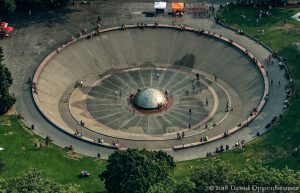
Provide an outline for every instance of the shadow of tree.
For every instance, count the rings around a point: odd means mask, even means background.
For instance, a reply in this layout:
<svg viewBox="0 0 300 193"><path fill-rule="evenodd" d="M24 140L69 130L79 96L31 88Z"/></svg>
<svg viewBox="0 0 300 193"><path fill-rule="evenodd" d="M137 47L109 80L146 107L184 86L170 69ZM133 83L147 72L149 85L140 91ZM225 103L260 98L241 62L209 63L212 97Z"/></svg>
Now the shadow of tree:
<svg viewBox="0 0 300 193"><path fill-rule="evenodd" d="M18 9L12 14L7 15L3 13L1 14L2 20L8 22L10 26L12 26L16 29L27 28L25 27L30 27L31 25L42 24L46 27L51 27L55 25L56 24L62 24L66 23L69 18L68 14L69 15L74 12L79 12L79 10L78 10L73 7L61 7L59 8L54 10L46 9L32 9L32 14L30 17L28 14L29 9L20 8Z"/></svg>

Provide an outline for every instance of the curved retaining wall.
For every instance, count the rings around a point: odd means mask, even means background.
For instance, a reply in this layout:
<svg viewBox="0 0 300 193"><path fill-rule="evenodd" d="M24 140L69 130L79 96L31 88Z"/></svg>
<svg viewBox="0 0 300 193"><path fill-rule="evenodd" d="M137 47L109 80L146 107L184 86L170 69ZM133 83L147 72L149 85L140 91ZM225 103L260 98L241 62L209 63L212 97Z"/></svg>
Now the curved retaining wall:
<svg viewBox="0 0 300 193"><path fill-rule="evenodd" d="M248 51L242 46L227 38L209 31L200 30L193 28L189 27L175 26L167 25L163 25L147 24L146 28L151 27L168 28L178 30L182 30L189 31L212 37L224 42L226 42L231 45L237 48L243 52L256 63L257 67L259 68L264 80L264 90L262 99L256 109L258 111L251 116L237 126L228 130L228 133L231 134L239 130L248 124L257 117L263 108L266 102L266 98L268 97L269 89L269 84L267 74L262 63L250 52ZM49 120L52 124L64 132L81 140L84 140L91 143L111 148L118 148L107 143L97 143L92 139L85 137L79 137L75 136L73 130L66 130L63 126L58 123L45 111L40 103L38 96L38 91L36 94L34 89L32 87L32 96L34 100L37 107L44 117ZM57 55L60 51L78 41L81 39L88 38L92 36L97 35L95 31L91 31L93 32L86 34L77 40L72 40L64 44L48 55L42 62L38 67L35 73L33 78L33 82L38 82L39 77L42 70L53 57ZM179 149L201 145L206 143L211 142L224 137L225 135L221 134L210 139L204 143L197 142L178 146L174 146L174 150ZM117 30L122 30L122 26L118 26L120 27L116 27L100 30L99 33L103 33L112 31ZM141 26L133 25L127 25L126 28L138 28Z"/></svg>

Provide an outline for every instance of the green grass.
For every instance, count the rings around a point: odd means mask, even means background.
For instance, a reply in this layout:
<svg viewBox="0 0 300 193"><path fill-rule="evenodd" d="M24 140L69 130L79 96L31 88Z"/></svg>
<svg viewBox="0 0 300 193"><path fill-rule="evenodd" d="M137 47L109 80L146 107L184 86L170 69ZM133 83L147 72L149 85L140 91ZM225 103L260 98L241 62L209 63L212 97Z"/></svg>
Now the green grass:
<svg viewBox="0 0 300 193"><path fill-rule="evenodd" d="M63 149L52 144L45 148L38 150L34 147L34 142L37 140L44 141L41 138L36 136L33 132L29 130L20 122L16 116L0 116L0 147L5 147L4 151L0 152L0 156L5 164L4 172L0 174L3 178L21 175L31 168L36 168L42 171L44 175L55 180L56 181L64 184L67 183L75 183L81 186L81 189L86 192L99 192L104 193L105 191L104 185L98 176L105 168L105 161L100 161L95 158L86 157L81 155L72 156ZM86 169L93 174L88 178L80 178L79 175L81 170Z"/></svg>
<svg viewBox="0 0 300 193"><path fill-rule="evenodd" d="M279 52L283 49L292 46L294 42L299 42L300 30L300 22L295 20L290 17L299 12L300 12L300 8L289 9L283 8L271 9L272 17L262 17L262 19L257 26L256 23L256 14L261 10L266 11L268 9L237 6L229 6L227 12L227 7L221 10L218 15L225 23L237 29L239 28L242 29L249 34L259 39L266 44L271 47L274 51ZM264 35L258 32L258 30L263 30L265 31ZM242 14L246 15L245 19L241 17ZM284 26L284 19L286 23Z"/></svg>
<svg viewBox="0 0 300 193"><path fill-rule="evenodd" d="M36 168L40 170L48 177L52 178L61 183L75 183L80 185L82 190L86 192L105 192L104 185L97 176L105 167L105 161L98 161L94 158L84 157L77 159L70 158L64 150L52 144L47 148L40 150L35 149L33 143L36 139L42 140L22 125L16 116L4 116L0 118L0 147L4 147L5 151L0 154L5 163L5 171L0 175L6 177L20 175L31 168ZM177 180L183 179L190 175L194 168L213 159L219 159L226 160L232 163L236 169L243 168L245 164L254 164L258 159L265 165L280 168L287 166L296 170L300 170L300 157L293 157L292 152L293 148L300 147L300 99L295 99L295 93L292 98L291 105L285 115L267 134L260 137L248 144L245 150L236 149L212 157L182 162L178 162L174 175ZM263 18L262 22L257 26L256 23L256 14L260 9L236 6L232 6L221 11L219 15L226 23L236 28L240 28L264 42L281 55L288 58L288 67L292 71L295 84L295 92L298 93L300 89L300 54L295 45L296 42L300 42L300 22L289 18L295 13L300 12L300 8L294 9L277 8L272 10L272 16L268 18ZM83 169L87 169L92 173L92 177L83 179L78 177L79 173ZM258 34L257 29L264 29L265 35ZM243 12L246 16L246 20L239 17ZM12 132L12 135L4 135L10 132ZM284 18L287 24L283 25ZM298 54L299 58L295 58L296 54Z"/></svg>

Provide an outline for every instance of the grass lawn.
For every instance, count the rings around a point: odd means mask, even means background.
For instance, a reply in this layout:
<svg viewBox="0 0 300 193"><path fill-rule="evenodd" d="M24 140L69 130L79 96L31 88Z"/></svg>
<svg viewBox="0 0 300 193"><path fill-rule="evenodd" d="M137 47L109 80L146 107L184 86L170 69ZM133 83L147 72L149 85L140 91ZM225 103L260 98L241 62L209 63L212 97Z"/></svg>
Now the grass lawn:
<svg viewBox="0 0 300 193"><path fill-rule="evenodd" d="M75 183L81 186L81 189L86 192L97 192L102 193L106 192L104 186L99 177L98 174L105 169L105 161L100 161L95 158L85 157L84 156L67 152L63 149L52 144L45 148L38 150L34 147L34 142L37 140L44 142L42 138L38 137L18 120L17 116L0 116L0 147L4 147L6 149L0 152L0 156L5 164L4 172L0 174L3 177L10 177L20 175L32 168L38 168L46 176L55 180L63 184L68 183ZM86 169L91 173L91 177L87 178L80 178L79 175L81 170Z"/></svg>
<svg viewBox="0 0 300 193"><path fill-rule="evenodd" d="M5 171L0 176L7 177L19 175L31 168L36 168L42 171L46 176L51 178L60 183L75 183L81 186L81 189L86 192L105 192L104 185L98 177L99 173L105 169L105 161L99 161L94 158L85 157L80 155L72 155L64 150L52 144L49 147L39 150L34 149L34 141L39 140L44 140L35 135L30 131L18 120L16 116L2 116L0 119L0 147L6 148L0 154L5 164ZM236 169L242 168L247 163L252 164L259 159L263 164L278 168L282 168L286 166L298 170L300 169L300 157L292 157L292 150L296 147L300 147L300 99L296 99L294 94L289 108L287 112L280 122L265 135L255 140L247 145L245 150L236 149L213 157L182 162L178 162L175 171L175 178L179 180L188 176L193 169L198 166L213 159L220 159L229 161L234 164ZM296 47L295 43L300 43L300 22L289 18L294 14L300 11L300 9L288 9L280 8L271 10L272 16L264 19L256 26L256 15L260 9L254 8L234 6L222 10L219 15L226 23L234 27L243 29L246 32L258 38L269 46L281 55L288 58L288 67L292 71L295 84L295 92L299 94L300 82L300 52ZM79 178L79 174L82 169L88 169L92 175L90 178ZM258 29L265 31L264 35L258 33ZM240 17L241 14L246 14L246 19ZM282 24L285 19L286 25Z"/></svg>

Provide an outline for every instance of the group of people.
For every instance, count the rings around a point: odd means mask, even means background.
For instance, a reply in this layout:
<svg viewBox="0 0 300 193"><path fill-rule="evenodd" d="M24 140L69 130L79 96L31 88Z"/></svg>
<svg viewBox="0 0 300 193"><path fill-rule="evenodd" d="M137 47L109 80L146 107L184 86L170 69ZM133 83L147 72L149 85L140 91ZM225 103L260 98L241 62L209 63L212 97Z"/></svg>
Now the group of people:
<svg viewBox="0 0 300 193"><path fill-rule="evenodd" d="M192 86L191 84L192 88L192 91L195 92L196 86L195 87L195 82L196 81L192 80ZM190 92L189 90L185 90L186 97L187 96L189 96ZM198 86L200 84L199 80L197 80ZM201 92L201 89L198 91Z"/></svg>
<svg viewBox="0 0 300 193"><path fill-rule="evenodd" d="M90 175L90 173L86 170L82 170L80 174L82 178L83 177L89 177Z"/></svg>
<svg viewBox="0 0 300 193"><path fill-rule="evenodd" d="M76 129L74 135L77 136L83 137L83 133L81 131L80 133L78 129Z"/></svg>
<svg viewBox="0 0 300 193"><path fill-rule="evenodd" d="M137 27L141 27L139 28L143 29L147 27L147 24L142 22L137 22Z"/></svg>
<svg viewBox="0 0 300 193"><path fill-rule="evenodd" d="M216 147L215 153L220 153L225 151L224 146L222 144L218 147ZM229 150L229 145L226 145L226 150Z"/></svg>
<svg viewBox="0 0 300 193"><path fill-rule="evenodd" d="M83 127L85 126L85 124L81 119L79 124Z"/></svg>
<svg viewBox="0 0 300 193"><path fill-rule="evenodd" d="M235 147L240 147L238 148L244 149L245 147L245 140L240 140L242 141L238 140L235 144Z"/></svg>
<svg viewBox="0 0 300 193"><path fill-rule="evenodd" d="M256 115L258 111L256 107L254 108L253 109L250 113L250 116Z"/></svg>
<svg viewBox="0 0 300 193"><path fill-rule="evenodd" d="M128 27L124 24L122 24L121 27L122 30L126 30L127 28Z"/></svg>
<svg viewBox="0 0 300 193"><path fill-rule="evenodd" d="M224 149L224 146L222 144L218 147L216 147L215 152L216 153L221 153L225 151L225 150L229 150L230 146L229 148L229 145L226 145ZM209 157L207 156L211 156L214 154L211 152L207 152L206 156Z"/></svg>
<svg viewBox="0 0 300 193"><path fill-rule="evenodd" d="M114 92L115 97L117 97L119 95L121 97L123 93L121 92L123 91L119 91L119 93L116 89Z"/></svg>
<svg viewBox="0 0 300 193"><path fill-rule="evenodd" d="M181 134L178 132L177 133L177 139L180 140L184 138L185 136L185 132L183 130Z"/></svg>
<svg viewBox="0 0 300 193"><path fill-rule="evenodd" d="M201 137L200 139L200 143L202 143L207 142L209 138L207 137L209 136L204 136L206 137Z"/></svg>
<svg viewBox="0 0 300 193"><path fill-rule="evenodd" d="M34 93L37 93L37 86L36 82L32 82L31 85L31 87Z"/></svg>
<svg viewBox="0 0 300 193"><path fill-rule="evenodd" d="M78 88L76 87L82 88L84 84L84 81L82 80L78 81L77 81L74 86L74 88Z"/></svg>
<svg viewBox="0 0 300 193"><path fill-rule="evenodd" d="M181 31L183 31L187 28L185 26L181 24L179 27Z"/></svg>
<svg viewBox="0 0 300 193"><path fill-rule="evenodd" d="M103 144L104 142L104 140L99 138L98 137L97 143ZM94 139L94 142L96 142L96 139Z"/></svg>
<svg viewBox="0 0 300 193"><path fill-rule="evenodd" d="M276 115L275 115L271 121L267 123L265 127L266 129L270 128L270 126L276 122L278 118Z"/></svg>
<svg viewBox="0 0 300 193"><path fill-rule="evenodd" d="M221 153L225 151L230 149L230 145L229 147L228 143L225 147L225 149L222 143L219 147L216 147L215 152L216 153ZM245 140L239 140L235 143L235 147L240 147L238 148L244 149L245 147ZM214 154L211 152L207 152L206 156L210 156Z"/></svg>
<svg viewBox="0 0 300 193"><path fill-rule="evenodd" d="M111 145L118 148L121 148L120 141L117 139L116 141L112 141ZM104 140L100 138L99 137L96 141L96 138L94 138L94 142L96 143L103 144L104 142Z"/></svg>
<svg viewBox="0 0 300 193"><path fill-rule="evenodd" d="M119 148L121 148L121 146L119 140L117 139L116 141L112 141L112 146Z"/></svg>
<svg viewBox="0 0 300 193"><path fill-rule="evenodd" d="M274 63L274 59L272 54L269 54L267 59L266 64L270 64L273 65Z"/></svg>
<svg viewBox="0 0 300 193"><path fill-rule="evenodd" d="M229 135L229 131L228 130L224 132L224 137L228 137Z"/></svg>

